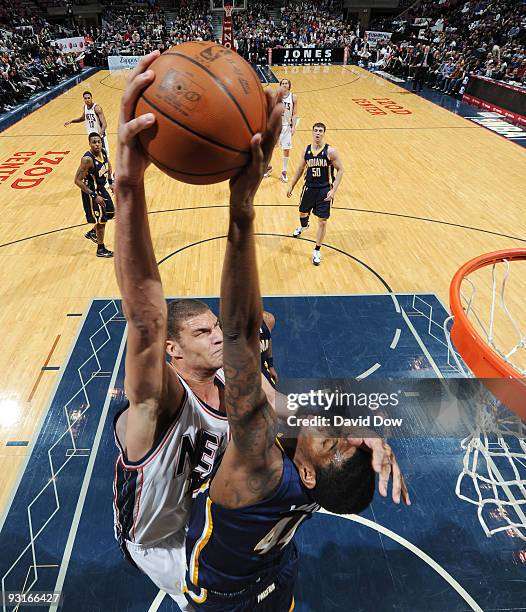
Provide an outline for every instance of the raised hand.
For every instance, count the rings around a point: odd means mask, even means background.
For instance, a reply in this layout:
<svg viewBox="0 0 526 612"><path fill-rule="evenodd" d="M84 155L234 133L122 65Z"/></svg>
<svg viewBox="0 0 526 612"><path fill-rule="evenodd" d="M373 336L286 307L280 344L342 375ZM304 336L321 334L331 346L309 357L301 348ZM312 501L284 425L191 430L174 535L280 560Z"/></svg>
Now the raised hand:
<svg viewBox="0 0 526 612"><path fill-rule="evenodd" d="M231 207L240 204L247 203L251 204L269 164L272 154L280 133L283 109L282 99L283 91L281 87L274 93L266 91L267 101L267 123L265 131L254 135L251 141L251 159L243 169L230 182L231 197L230 201Z"/></svg>
<svg viewBox="0 0 526 612"><path fill-rule="evenodd" d="M369 438L348 438L352 443L356 445L360 443L372 452L372 467L379 475L378 489L381 496L386 497L388 493L388 487L389 481L392 475L392 498L395 503L399 505L401 497L406 505L411 505L409 493L403 476L392 449L383 438L376 437Z"/></svg>
<svg viewBox="0 0 526 612"><path fill-rule="evenodd" d="M147 113L135 118L134 114L137 101L142 91L153 82L155 76L153 71L148 68L161 53L157 50L141 59L136 68L131 72L126 89L122 97L118 130L118 140L116 158L116 177L117 189L124 184L134 185L143 183L144 172L149 164L149 160L137 137L140 132L152 126L155 122L155 117L153 113Z"/></svg>

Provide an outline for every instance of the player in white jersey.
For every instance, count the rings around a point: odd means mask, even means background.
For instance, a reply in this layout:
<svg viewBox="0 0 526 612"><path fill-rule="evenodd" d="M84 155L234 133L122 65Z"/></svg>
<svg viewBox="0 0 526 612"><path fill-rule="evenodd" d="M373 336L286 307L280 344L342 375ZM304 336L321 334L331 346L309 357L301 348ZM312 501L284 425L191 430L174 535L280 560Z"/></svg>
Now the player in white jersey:
<svg viewBox="0 0 526 612"><path fill-rule="evenodd" d="M125 557L149 576L158 587L172 596L183 610L189 608L185 600L180 596L185 568L184 549L185 529L189 515L192 489L212 471L215 461L226 445L228 430L226 415L202 399L189 385L195 386L195 375L208 380L218 362L215 353L222 358L222 335L216 319L205 304L196 300L176 300L168 306L169 352L182 344L185 348L181 363L172 357L170 370L174 372L183 391L182 399L168 421L159 427L150 450L138 461L130 459L127 443L130 439L129 418L134 419L133 406L127 405L115 418L115 439L120 452L115 465L114 482L114 509L116 538ZM218 392L217 397L208 400L221 409L224 380L223 370L218 370L210 379ZM208 336L207 340L197 339L193 332L197 329L202 329L199 335ZM184 371L190 383L186 382L177 370ZM190 366L189 353L198 360ZM206 385L200 393L206 397ZM212 330L206 326L213 323Z"/></svg>
<svg viewBox="0 0 526 612"><path fill-rule="evenodd" d="M280 81L280 87L284 93L282 101L283 105L282 126L279 138L279 145L283 151L282 164L282 170L280 178L282 182L287 183L288 179L287 173L290 154L290 150L292 147L292 139L295 133L298 116L298 102L297 95L291 92L291 83L290 79L285 78ZM273 167L269 166L264 176L266 177L270 176Z"/></svg>
<svg viewBox="0 0 526 612"><path fill-rule="evenodd" d="M106 134L107 126L107 122L102 107L94 102L92 97L92 93L88 91L84 91L83 94L84 106L83 113L80 117L65 122L64 125L66 127L73 123L80 123L84 122L86 131L88 135L95 132L99 134L103 142L103 147L108 157L110 155L108 139Z"/></svg>
<svg viewBox="0 0 526 612"><path fill-rule="evenodd" d="M203 302L191 299L178 299L166 304L149 230L144 187L144 174L149 161L138 141L137 133L154 125L155 117L150 113L134 118L135 105L142 91L153 81L154 73L147 68L160 54L157 50L142 59L132 72L121 103L116 162L119 168L115 189L119 204L115 230L115 263L117 279L122 296L123 311L128 321L125 388L129 403L115 419L115 433L119 451L114 480L115 520L116 535L126 557L149 576L157 586L172 596L183 611L191 609L181 593L185 567L184 538L191 500L190 487L210 473L214 459L222 450L228 437L222 369L223 357L223 335L217 318ZM270 129L252 139L252 160L230 184L230 199L239 206L254 197L276 141L281 119L280 91L275 97L268 96ZM370 441L375 463L385 462L386 470L395 463L380 439Z"/></svg>
<svg viewBox="0 0 526 612"><path fill-rule="evenodd" d="M191 495L189 486L199 474L207 474L227 434L227 421L222 415L224 398L221 374L223 336L217 318L204 303L196 300L176 300L166 305L149 229L144 192L144 172L149 162L138 143L135 134L154 122L143 117L134 119L135 104L143 88L153 80L153 73L145 69L160 53L154 52L142 60L132 74L121 103L116 163L119 169L115 185L119 207L115 227L115 268L122 299L123 311L128 321L128 332L125 371L125 392L130 403L116 422L116 436L120 451L114 483L116 533L125 555L150 577L155 584L172 596L183 610L188 608L180 589L184 576L184 539Z"/></svg>

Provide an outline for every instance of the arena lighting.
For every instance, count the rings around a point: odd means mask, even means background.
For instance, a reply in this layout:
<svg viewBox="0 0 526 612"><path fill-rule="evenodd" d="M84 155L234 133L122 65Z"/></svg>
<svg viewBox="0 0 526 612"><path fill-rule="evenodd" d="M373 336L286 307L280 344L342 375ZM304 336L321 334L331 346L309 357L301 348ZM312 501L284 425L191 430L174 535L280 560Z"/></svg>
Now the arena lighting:
<svg viewBox="0 0 526 612"><path fill-rule="evenodd" d="M0 399L0 427L12 427L18 424L21 420L22 412L22 408L18 401L14 399L2 398L4 399Z"/></svg>

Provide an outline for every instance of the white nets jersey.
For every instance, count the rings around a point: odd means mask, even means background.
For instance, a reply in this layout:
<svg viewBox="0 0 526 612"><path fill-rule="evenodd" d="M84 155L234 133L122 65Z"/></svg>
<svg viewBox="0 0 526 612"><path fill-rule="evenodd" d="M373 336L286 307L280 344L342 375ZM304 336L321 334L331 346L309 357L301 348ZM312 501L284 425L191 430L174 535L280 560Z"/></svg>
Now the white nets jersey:
<svg viewBox="0 0 526 612"><path fill-rule="evenodd" d="M147 547L152 546L184 530L188 521L194 485L210 473L216 459L226 448L228 433L228 422L226 417L201 401L181 378L185 393L179 410L170 426L141 461L133 462L127 460L123 442L118 437L116 427L127 407L117 414L114 421L115 439L120 452L116 462L114 476L114 513L115 535L126 558L130 559L126 541ZM216 376L217 384L224 386L224 375L221 369Z"/></svg>
<svg viewBox="0 0 526 612"><path fill-rule="evenodd" d="M293 95L290 91L287 96L283 98L282 102L283 102L284 109L282 117L282 125L284 126L288 125L289 127L292 123L293 109Z"/></svg>
<svg viewBox="0 0 526 612"><path fill-rule="evenodd" d="M90 109L86 104L84 110L85 122L85 126L87 134L94 132L99 133L97 134L102 135L102 128L100 120L98 116L95 111L95 105L97 104L93 103Z"/></svg>

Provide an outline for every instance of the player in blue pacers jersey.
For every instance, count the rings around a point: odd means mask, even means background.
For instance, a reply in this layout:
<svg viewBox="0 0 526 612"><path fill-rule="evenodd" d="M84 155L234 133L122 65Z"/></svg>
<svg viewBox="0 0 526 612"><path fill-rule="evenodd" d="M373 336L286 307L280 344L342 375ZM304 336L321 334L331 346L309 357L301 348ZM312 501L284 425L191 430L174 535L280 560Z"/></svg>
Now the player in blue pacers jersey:
<svg viewBox="0 0 526 612"><path fill-rule="evenodd" d="M287 197L291 197L295 186L303 173L305 173L305 183L303 188L299 207L300 225L293 232L293 237L299 237L309 226L309 219L311 212L318 217L318 227L315 247L312 254L312 263L317 266L321 264L321 248L326 231L327 222L330 216L331 203L343 177L344 169L338 153L334 148L324 142L326 127L323 123L315 123L312 132L312 144L308 145L305 151L303 161L298 168L287 193Z"/></svg>
<svg viewBox="0 0 526 612"><path fill-rule="evenodd" d="M104 240L106 223L114 217L115 211L113 201L106 187L108 185L112 188L112 170L108 156L102 145L102 138L97 132L91 132L88 137L90 150L85 153L77 170L74 181L81 191L84 210L87 222L95 225L84 236L97 244L96 257L113 258L113 252L107 249L104 244Z"/></svg>
<svg viewBox="0 0 526 612"><path fill-rule="evenodd" d="M247 171L231 182L230 220L221 286L220 318L223 331L223 360L225 376L224 402L230 429L230 439L224 454L211 476L194 492L186 543L187 566L184 589L188 601L195 609L213 612L287 612L294 607L294 585L297 572L298 554L293 538L297 528L321 506L330 511L341 513L356 513L367 507L373 497L375 478L370 456L362 447L363 441L346 437L334 437L313 428L303 428L298 433L297 439L286 448L277 441L277 416L263 391L260 372L260 331L262 308L255 253L253 199L280 129L280 103L270 104L269 130L262 137L258 134L252 138L252 158ZM402 483L403 498L408 502L407 491Z"/></svg>

